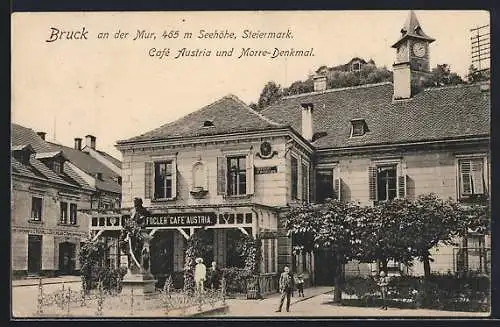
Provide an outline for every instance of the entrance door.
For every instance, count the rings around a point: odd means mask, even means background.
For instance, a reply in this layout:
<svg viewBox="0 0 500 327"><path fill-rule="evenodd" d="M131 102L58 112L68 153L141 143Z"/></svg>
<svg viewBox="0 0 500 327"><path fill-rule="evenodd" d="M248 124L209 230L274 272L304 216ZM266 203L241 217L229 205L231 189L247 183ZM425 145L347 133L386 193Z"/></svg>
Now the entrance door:
<svg viewBox="0 0 500 327"><path fill-rule="evenodd" d="M68 242L64 242L59 244L59 270L60 274L64 275L68 275L72 274L74 270L75 256L75 248L76 248L75 244Z"/></svg>
<svg viewBox="0 0 500 327"><path fill-rule="evenodd" d="M29 235L28 238L28 274L34 274L38 275L41 271L41 266L42 244L42 235Z"/></svg>
<svg viewBox="0 0 500 327"><path fill-rule="evenodd" d="M335 269L335 265L336 265L333 253L330 249L321 249L315 253L315 259L314 257L315 267L315 284L319 286L334 286Z"/></svg>
<svg viewBox="0 0 500 327"><path fill-rule="evenodd" d="M153 238L150 243L151 263L151 273L160 280L163 277L173 274L174 266L174 250L173 252L174 242L173 231L158 231Z"/></svg>

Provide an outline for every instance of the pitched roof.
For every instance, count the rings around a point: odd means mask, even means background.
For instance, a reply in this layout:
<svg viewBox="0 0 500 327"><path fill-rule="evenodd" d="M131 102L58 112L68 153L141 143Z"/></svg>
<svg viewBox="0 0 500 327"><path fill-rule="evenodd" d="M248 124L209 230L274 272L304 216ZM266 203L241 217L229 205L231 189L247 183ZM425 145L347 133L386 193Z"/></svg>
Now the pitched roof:
<svg viewBox="0 0 500 327"><path fill-rule="evenodd" d="M273 105L264 109L262 113L269 118L284 124L289 124L297 131L301 131L301 103L312 103L314 107L313 112L313 133L325 131L326 135L312 143L317 148L338 148L354 146L399 143L483 135L490 135L490 100L488 92L481 91L478 84L425 89L409 100L393 101L393 85L389 82L316 92L287 97ZM358 137L350 137L352 119L364 119L369 130L365 135Z"/></svg>
<svg viewBox="0 0 500 327"><path fill-rule="evenodd" d="M96 151L110 161L116 166L120 168L121 168L121 161L118 159L112 156L106 152L98 150L96 150Z"/></svg>
<svg viewBox="0 0 500 327"><path fill-rule="evenodd" d="M202 108L175 121L166 124L158 128L135 137L125 140L118 141L119 144L129 142L148 140L163 139L196 136L213 135L237 132L244 132L271 129L269 128L285 127L272 121L255 111L235 96L233 95L228 95ZM211 121L214 126L208 127L203 126L205 121Z"/></svg>
<svg viewBox="0 0 500 327"><path fill-rule="evenodd" d="M98 172L102 174L103 181L96 180L96 188L99 189L116 193L121 193L121 185L115 182L115 178L119 177L119 175L90 155L89 153L66 146L48 142L53 151L62 151L66 158L77 167L88 174L95 177Z"/></svg>
<svg viewBox="0 0 500 327"><path fill-rule="evenodd" d="M47 142L43 140L36 134L34 130L22 126L11 122L11 146L14 147L18 146L31 145L33 149L37 152L47 152L51 151L51 147L47 143Z"/></svg>
<svg viewBox="0 0 500 327"><path fill-rule="evenodd" d="M427 40L430 42L436 41L424 33L416 16L413 10L410 10L409 14L401 31L401 35L398 41L391 46L396 48L400 42L404 39L408 37L412 37Z"/></svg>
<svg viewBox="0 0 500 327"><path fill-rule="evenodd" d="M52 151L50 152L40 152L35 154L36 159L54 158L55 157L60 156L64 158L65 158L62 152L60 151Z"/></svg>

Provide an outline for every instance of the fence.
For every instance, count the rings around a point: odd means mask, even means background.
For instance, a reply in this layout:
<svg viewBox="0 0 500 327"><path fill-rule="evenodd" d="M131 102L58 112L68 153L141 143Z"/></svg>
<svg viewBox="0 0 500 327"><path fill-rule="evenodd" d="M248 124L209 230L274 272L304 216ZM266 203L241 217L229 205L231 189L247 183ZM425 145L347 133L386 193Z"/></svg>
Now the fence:
<svg viewBox="0 0 500 327"><path fill-rule="evenodd" d="M133 289L121 292L104 290L100 281L96 290L87 291L83 290L75 291L63 284L59 290L49 293L44 293L42 278L39 282L36 316L121 316L150 315L154 316L174 314L182 316L188 314L198 313L213 308L217 305L225 306L225 287L226 281L222 278L221 289L208 290L201 292L188 292L174 288L170 278L166 281L163 289L151 295L142 296L134 293Z"/></svg>

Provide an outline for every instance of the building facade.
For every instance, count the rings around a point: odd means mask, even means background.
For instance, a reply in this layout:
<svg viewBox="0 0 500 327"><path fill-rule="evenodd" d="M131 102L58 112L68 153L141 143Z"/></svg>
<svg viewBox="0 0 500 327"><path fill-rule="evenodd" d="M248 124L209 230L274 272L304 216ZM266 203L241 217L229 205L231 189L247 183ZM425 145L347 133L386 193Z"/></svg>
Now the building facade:
<svg viewBox="0 0 500 327"><path fill-rule="evenodd" d="M203 229L211 232L210 252L205 261L216 261L222 268L237 265L232 254L237 235L259 236L263 240L261 274L275 277L285 265L291 266L293 272L302 272L311 284L333 284L332 255L326 251L296 255L292 253L292 242L283 225L283 217L290 207L313 201L320 202L329 197L371 205L387 200L405 197L413 199L419 195L430 192L465 203L472 201L488 201L490 186L489 132L490 128L490 93L488 84L470 84L427 89L422 87L430 71L429 47L434 40L424 33L414 13L411 12L395 45L394 83L382 83L348 88L327 90L325 77L316 76L314 92L286 97L258 113L234 96L229 95L180 119L138 136L116 143L122 154L122 206L126 211L132 207L134 198L140 198L151 214L146 226L156 245L152 248L161 253L160 264L152 262L152 273L168 274L183 271L186 240L197 231ZM434 249L433 271L444 272L460 269L460 248L440 247ZM91 229L99 235L118 233L123 223L121 216L93 219ZM472 233L462 247L488 250L490 239L486 236ZM483 250L475 257L466 256L471 268L486 271L490 262ZM371 274L371 265L353 262L346 265L346 273ZM423 270L417 263L405 273L421 274Z"/></svg>
<svg viewBox="0 0 500 327"><path fill-rule="evenodd" d="M120 207L121 185L111 182L120 174L111 174L105 165L83 152L79 155L74 149L46 141L44 132L36 133L31 129L12 123L11 134L11 231L12 269L14 278L29 276L48 275L48 276L77 274L80 269L78 255L82 242L88 238L90 219L87 212L100 203L111 202L114 207ZM103 174L99 179L97 172Z"/></svg>

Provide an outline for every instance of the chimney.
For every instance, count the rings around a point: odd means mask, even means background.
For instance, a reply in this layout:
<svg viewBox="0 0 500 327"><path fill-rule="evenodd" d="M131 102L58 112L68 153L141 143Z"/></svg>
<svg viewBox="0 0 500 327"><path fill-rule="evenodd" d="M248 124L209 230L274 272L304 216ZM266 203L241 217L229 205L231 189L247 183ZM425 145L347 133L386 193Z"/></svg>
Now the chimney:
<svg viewBox="0 0 500 327"><path fill-rule="evenodd" d="M83 138L74 138L74 149L81 151L82 139Z"/></svg>
<svg viewBox="0 0 500 327"><path fill-rule="evenodd" d="M37 135L43 140L45 140L46 136L46 132L37 132Z"/></svg>
<svg viewBox="0 0 500 327"><path fill-rule="evenodd" d="M86 135L86 146L89 146L90 148L95 150L96 148L96 137L92 135L88 134L90 135Z"/></svg>
<svg viewBox="0 0 500 327"><path fill-rule="evenodd" d="M313 122L312 118L313 104L311 103L303 103L302 105L301 103L302 109L302 135L306 140L311 141L312 141L313 133Z"/></svg>
<svg viewBox="0 0 500 327"><path fill-rule="evenodd" d="M326 76L322 75L317 75L313 77L314 83L314 91L317 92L321 92L326 90L327 86L327 80Z"/></svg>

